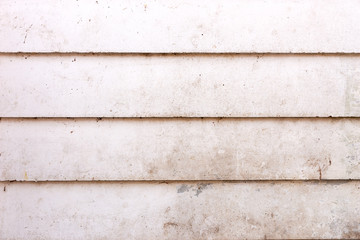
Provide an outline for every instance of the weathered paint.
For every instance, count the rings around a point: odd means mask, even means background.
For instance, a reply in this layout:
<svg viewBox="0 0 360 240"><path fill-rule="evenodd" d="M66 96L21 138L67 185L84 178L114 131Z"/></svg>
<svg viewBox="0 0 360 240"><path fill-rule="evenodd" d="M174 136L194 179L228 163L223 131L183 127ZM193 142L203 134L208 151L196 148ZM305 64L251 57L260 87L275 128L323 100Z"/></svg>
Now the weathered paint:
<svg viewBox="0 0 360 240"><path fill-rule="evenodd" d="M354 55L328 55L322 56L304 55L173 55L46 55L0 55L0 117L172 117L176 116L193 117L298 117L359 116L360 56Z"/></svg>
<svg viewBox="0 0 360 240"><path fill-rule="evenodd" d="M356 52L360 52L360 29L359 20L360 2L356 0L216 0L210 1L206 0L106 0L91 1L83 0L1 0L0 5L0 52L7 52L194 52Z"/></svg>
<svg viewBox="0 0 360 240"><path fill-rule="evenodd" d="M24 120L10 119L1 119L0 124L0 180L172 180L233 180L242 179L246 180L273 179L360 179L360 119L275 119L258 118L230 119L217 119L126 119L29 119Z"/></svg>
<svg viewBox="0 0 360 240"><path fill-rule="evenodd" d="M221 183L193 182L160 184L156 183L8 183L0 185L6 187L6 191L0 191L0 209L1 213L0 234L2 240L15 239L64 239L68 240L83 239L360 239L360 182L336 182L259 182Z"/></svg>

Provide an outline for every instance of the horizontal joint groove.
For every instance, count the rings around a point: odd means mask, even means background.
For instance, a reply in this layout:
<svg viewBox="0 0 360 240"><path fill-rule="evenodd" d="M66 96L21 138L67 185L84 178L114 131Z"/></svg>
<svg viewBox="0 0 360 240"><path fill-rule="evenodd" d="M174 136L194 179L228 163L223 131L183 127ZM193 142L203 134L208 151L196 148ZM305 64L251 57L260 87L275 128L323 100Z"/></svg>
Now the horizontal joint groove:
<svg viewBox="0 0 360 240"><path fill-rule="evenodd" d="M336 57L341 56L360 56L360 52L319 52L317 53L305 52L251 52L0 52L0 56L4 56L17 55L21 56L25 55L30 56L51 56L55 55L66 56L120 56L118 57L127 56L145 56L143 57L152 56L160 56L164 57L169 56L199 56L197 57L206 56L262 56L324 56L332 56Z"/></svg>
<svg viewBox="0 0 360 240"><path fill-rule="evenodd" d="M1 183L55 183L53 184L60 183L88 183L92 184L101 183L110 183L129 184L134 183L134 184L138 183L157 184L166 184L197 183L216 183L220 184L225 183L262 183L266 184L270 183L274 184L279 183L300 183L323 184L339 184L351 182L360 182L360 179L309 179L274 179L252 180L198 180L191 179L187 180L25 180L0 180Z"/></svg>

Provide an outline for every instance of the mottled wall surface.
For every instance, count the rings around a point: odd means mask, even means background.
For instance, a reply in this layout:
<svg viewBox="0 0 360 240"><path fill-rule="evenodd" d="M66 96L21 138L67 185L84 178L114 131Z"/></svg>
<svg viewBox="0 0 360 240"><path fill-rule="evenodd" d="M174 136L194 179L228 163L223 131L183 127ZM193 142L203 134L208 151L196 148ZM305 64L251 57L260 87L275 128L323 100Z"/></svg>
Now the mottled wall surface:
<svg viewBox="0 0 360 240"><path fill-rule="evenodd" d="M1 0L0 6L0 239L259 239L360 239L360 27L359 23L360 0L148 0L53 0Z"/></svg>

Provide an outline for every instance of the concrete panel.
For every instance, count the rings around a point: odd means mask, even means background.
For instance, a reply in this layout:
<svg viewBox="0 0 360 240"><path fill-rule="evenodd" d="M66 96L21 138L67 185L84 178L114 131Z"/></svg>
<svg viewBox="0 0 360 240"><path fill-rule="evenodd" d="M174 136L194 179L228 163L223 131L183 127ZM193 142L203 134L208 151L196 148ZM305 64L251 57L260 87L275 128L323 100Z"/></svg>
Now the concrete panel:
<svg viewBox="0 0 360 240"><path fill-rule="evenodd" d="M355 0L215 0L210 2L206 0L147 0L106 0L91 1L83 0L1 0L0 5L0 52L7 52L301 52L355 52L360 53L360 29L359 20L360 2Z"/></svg>
<svg viewBox="0 0 360 240"><path fill-rule="evenodd" d="M91 119L43 119L31 120L1 119L0 124L0 180L7 180L144 180L220 180L299 179L360 179L360 119L258 119L105 119L101 120Z"/></svg>
<svg viewBox="0 0 360 240"><path fill-rule="evenodd" d="M172 117L176 116L191 117L297 117L360 116L360 56L354 55L256 55L137 55L46 55L0 55L0 117Z"/></svg>
<svg viewBox="0 0 360 240"><path fill-rule="evenodd" d="M0 239L36 240L41 239L64 239L68 240L83 239L360 239L360 182L257 182L235 183L196 183L187 182L166 184L150 183L1 183L0 200Z"/></svg>

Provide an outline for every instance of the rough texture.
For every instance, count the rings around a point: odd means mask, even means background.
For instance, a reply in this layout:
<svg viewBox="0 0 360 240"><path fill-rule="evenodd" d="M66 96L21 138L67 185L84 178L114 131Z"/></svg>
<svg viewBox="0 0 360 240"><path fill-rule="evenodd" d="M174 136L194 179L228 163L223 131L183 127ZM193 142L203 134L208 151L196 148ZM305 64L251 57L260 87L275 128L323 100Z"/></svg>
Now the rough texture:
<svg viewBox="0 0 360 240"><path fill-rule="evenodd" d="M91 1L85 0L1 0L0 5L0 51L5 52L165 52L327 52L360 52L360 28L359 21L360 2L355 0L214 0L210 2L206 0L106 0Z"/></svg>
<svg viewBox="0 0 360 240"><path fill-rule="evenodd" d="M139 55L48 55L0 55L0 117L174 117L178 116L191 117L297 117L360 116L359 98L360 80L360 55L332 55L328 56L298 55L180 55L153 55L149 56Z"/></svg>
<svg viewBox="0 0 360 240"><path fill-rule="evenodd" d="M8 119L1 119L0 124L0 180L175 180L219 180L300 179L360 179L360 166L359 162L360 152L360 119L217 119L208 119L51 119L24 120Z"/></svg>
<svg viewBox="0 0 360 240"><path fill-rule="evenodd" d="M153 183L20 183L0 184L7 189L0 192L0 209L1 213L0 230L1 239L28 239L64 239L68 240L83 239L311 239L360 239L360 186L358 182L332 182L326 183L304 182L259 182L225 183L188 182L163 184Z"/></svg>
<svg viewBox="0 0 360 240"><path fill-rule="evenodd" d="M360 239L360 98L360 0L22 0L0 0L0 240L161 239Z"/></svg>

